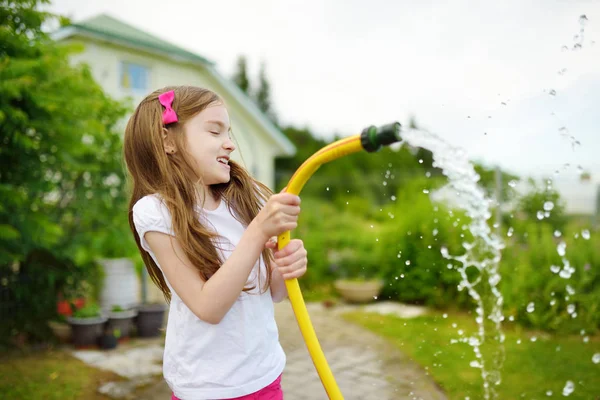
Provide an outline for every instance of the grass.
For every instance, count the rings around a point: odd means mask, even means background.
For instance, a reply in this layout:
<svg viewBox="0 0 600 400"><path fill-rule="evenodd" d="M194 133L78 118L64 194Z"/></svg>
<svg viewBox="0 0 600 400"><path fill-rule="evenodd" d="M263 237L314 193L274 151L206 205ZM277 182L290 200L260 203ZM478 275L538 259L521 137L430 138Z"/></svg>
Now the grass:
<svg viewBox="0 0 600 400"><path fill-rule="evenodd" d="M501 371L502 382L498 389L498 399L538 399L563 398L563 389L568 380L573 381L576 389L568 398L587 400L600 399L600 364L592 363L592 356L600 351L600 337L590 337L586 343L583 335L567 336L551 336L545 333L526 331L507 323L503 328L506 338L504 347L506 358ZM470 315L453 313L444 318L443 314L432 312L428 315L412 319L402 319L392 316L355 312L344 315L344 319L358 324L386 338L401 351L423 367L427 372L443 389L450 399L483 399L483 392L480 369L470 367L469 363L475 359L472 348L467 344L461 343L451 344L451 340L460 338L458 330L464 331L464 335L472 335L476 330L476 323Z"/></svg>
<svg viewBox="0 0 600 400"><path fill-rule="evenodd" d="M0 360L0 391L2 398L11 399L44 400L80 399L105 400L109 398L97 393L97 389L103 382L122 380L119 376L111 372L96 369L87 365L81 361L61 351L55 350L47 350L28 354L14 353L2 356Z"/></svg>

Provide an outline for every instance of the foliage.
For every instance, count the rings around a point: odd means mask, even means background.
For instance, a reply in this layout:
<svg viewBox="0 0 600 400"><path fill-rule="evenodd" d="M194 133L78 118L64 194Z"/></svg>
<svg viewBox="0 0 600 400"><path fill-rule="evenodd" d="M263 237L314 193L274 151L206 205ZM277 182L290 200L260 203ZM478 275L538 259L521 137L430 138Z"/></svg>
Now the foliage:
<svg viewBox="0 0 600 400"><path fill-rule="evenodd" d="M234 82L244 93L249 94L251 93L251 87L250 82L248 77L247 66L247 61L245 56L240 55L237 60L237 69L232 79Z"/></svg>
<svg viewBox="0 0 600 400"><path fill-rule="evenodd" d="M81 297L89 298L97 296L98 292L93 292L92 288L99 290L103 276L101 268L96 263L84 264L75 264L72 260L65 258L58 258L47 250L37 249L30 252L25 260L19 264L15 264L11 269L7 267L0 269L0 280L4 281L0 289L0 309L3 319L0 325L0 345L9 345L23 335L29 342L37 342L46 341L53 336L46 322L57 317L57 310L56 301L59 295L69 300Z"/></svg>
<svg viewBox="0 0 600 400"><path fill-rule="evenodd" d="M73 317L85 319L86 318L96 318L101 316L102 314L101 310L98 304L94 303L90 303L85 306L73 312Z"/></svg>
<svg viewBox="0 0 600 400"><path fill-rule="evenodd" d="M409 319L401 319L394 316L384 316L375 314L355 313L344 315L345 319L356 323L388 339L390 343L411 359L420 364L444 391L449 399L483 399L481 370L469 366L470 362L477 359L470 345L464 339L476 334L477 326L472 315L450 312L444 313L432 312L427 315ZM565 336L552 336L538 332L523 330L507 322L504 329L505 337L504 345L506 358L501 371L502 382L497 389L499 399L547 398L550 390L556 398L560 396L568 379L574 382L576 390L568 397L583 400L596 398L600 390L600 382L598 378L598 366L592 363L593 354L600 352L600 341L595 337L586 342L581 335Z"/></svg>
<svg viewBox="0 0 600 400"><path fill-rule="evenodd" d="M261 65L259 73L259 86L254 96L257 105L262 112L272 121L276 124L277 118L271 101L270 84L266 75L266 69L264 61Z"/></svg>
<svg viewBox="0 0 600 400"><path fill-rule="evenodd" d="M588 228L570 224L560 237L555 237L552 228L546 224L531 222L521 230L516 230L503 254L501 265L501 287L505 302L505 314L514 316L519 323L535 328L561 332L597 331L600 326L600 273L598 267L600 263L600 238L596 235L590 234L589 239L583 238L581 232ZM564 258L557 252L562 243L566 246Z"/></svg>
<svg viewBox="0 0 600 400"><path fill-rule="evenodd" d="M452 268L456 265L444 258L441 253L441 248L446 247L451 254L461 254L463 250L461 246L462 242L469 239L469 233L462 228L468 221L465 216L455 211L451 213L440 204L433 204L423 189L431 188L431 181L415 180L404 189L398 192L396 202L388 208L389 217L382 230L380 243L377 249L376 258L385 279L384 289L380 297L412 303L425 304L441 308L456 306L470 307L470 302L465 292L458 292L457 286L461 276Z"/></svg>
<svg viewBox="0 0 600 400"><path fill-rule="evenodd" d="M74 254L77 262L84 262L97 255L83 249L94 248L91 244L109 228L120 234L121 245L110 250L116 252L127 246L126 238L121 211L126 200L125 177L121 157L121 140L116 125L127 109L108 97L94 80L88 67L70 65L69 56L78 48L56 44L43 31L41 26L53 19L51 15L38 11L38 6L46 1L28 1L24 2L9 2L2 16L2 39L8 44L0 49L0 121L3 125L0 152L4 166L0 175L0 214L4 222L0 230L0 266L21 260L34 248L51 248L58 254Z"/></svg>
<svg viewBox="0 0 600 400"><path fill-rule="evenodd" d="M546 224L550 226L554 229L562 230L567 221L564 202L557 191L548 186L540 187L540 184L530 179L531 190L519 198L517 210L517 218L526 221Z"/></svg>

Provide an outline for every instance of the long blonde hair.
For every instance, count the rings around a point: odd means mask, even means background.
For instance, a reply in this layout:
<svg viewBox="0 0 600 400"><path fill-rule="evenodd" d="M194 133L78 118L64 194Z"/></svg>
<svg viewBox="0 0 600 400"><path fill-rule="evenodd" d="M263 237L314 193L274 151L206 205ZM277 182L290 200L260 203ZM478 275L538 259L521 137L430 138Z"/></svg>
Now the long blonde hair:
<svg viewBox="0 0 600 400"><path fill-rule="evenodd" d="M184 252L205 282L219 269L224 260L220 259L214 240L219 236L201 224L197 211L197 186L201 178L194 167L195 163L186 150L183 125L210 105L224 102L217 94L207 89L190 86L164 87L152 93L142 100L128 121L124 138L124 157L133 184L133 188L129 207L129 224L151 279L162 291L167 301L170 301L171 294L162 273L152 258L141 246L140 239L134 226L132 209L138 200L149 194L158 194L165 203L171 214L174 233ZM224 199L233 215L247 227L273 192L268 187L252 178L242 166L233 161L229 161L231 178L228 183L209 186L211 193L215 198ZM179 120L165 127L162 120L163 108L158 99L159 95L172 89L175 95L172 106ZM178 150L175 154L166 155L163 142L163 128L167 129ZM266 248L262 253L267 275L266 284L261 286L264 292L268 289L271 276L270 263L272 259L272 252Z"/></svg>

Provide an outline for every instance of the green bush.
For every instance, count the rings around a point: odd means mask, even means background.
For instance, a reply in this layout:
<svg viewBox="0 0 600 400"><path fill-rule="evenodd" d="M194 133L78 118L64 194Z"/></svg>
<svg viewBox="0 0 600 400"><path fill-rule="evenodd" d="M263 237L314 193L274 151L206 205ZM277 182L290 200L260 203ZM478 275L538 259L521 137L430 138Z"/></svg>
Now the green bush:
<svg viewBox="0 0 600 400"><path fill-rule="evenodd" d="M555 237L553 228L547 224L530 222L523 231L516 231L503 253L500 270L502 278L501 287L505 302L505 315L512 315L520 324L534 328L557 332L577 332L581 330L588 332L596 331L600 326L600 274L598 270L600 263L600 241L596 235L591 235L589 241L581 237L581 227L571 224L566 226L561 237ZM557 252L558 244L564 241L566 245L565 259L574 270L571 275L567 273L563 259ZM574 313L569 313L569 306L574 307Z"/></svg>
<svg viewBox="0 0 600 400"><path fill-rule="evenodd" d="M424 304L436 307L465 306L469 303L467 293L457 291L461 276L454 269L457 263L442 257L441 248L446 247L450 254L458 255L464 252L460 244L470 238L468 230L463 230L463 225L469 222L461 213L450 212L439 204L432 204L428 195L423 192L423 181L416 181L408 188L398 193L398 198L395 204L389 207L389 219L383 226L376 259L385 280L384 290L381 297L412 303Z"/></svg>

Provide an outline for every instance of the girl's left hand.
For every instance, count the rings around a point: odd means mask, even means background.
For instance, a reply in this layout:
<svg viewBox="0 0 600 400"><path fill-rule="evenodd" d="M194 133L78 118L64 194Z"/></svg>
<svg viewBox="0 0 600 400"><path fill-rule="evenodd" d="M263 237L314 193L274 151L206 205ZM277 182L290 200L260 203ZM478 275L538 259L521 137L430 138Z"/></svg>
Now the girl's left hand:
<svg viewBox="0 0 600 400"><path fill-rule="evenodd" d="M275 266L285 280L302 277L306 273L307 267L307 252L301 239L293 239L282 249L277 251L277 244L276 240L271 240L267 242L266 247L273 250L274 260Z"/></svg>

